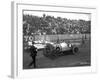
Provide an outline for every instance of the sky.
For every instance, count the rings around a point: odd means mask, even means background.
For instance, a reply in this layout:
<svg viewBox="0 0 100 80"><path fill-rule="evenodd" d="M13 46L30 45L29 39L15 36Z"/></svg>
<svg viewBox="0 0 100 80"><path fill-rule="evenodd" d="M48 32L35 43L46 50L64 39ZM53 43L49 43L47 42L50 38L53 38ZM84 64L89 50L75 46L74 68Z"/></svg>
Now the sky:
<svg viewBox="0 0 100 80"><path fill-rule="evenodd" d="M91 20L91 14L81 13L70 13L72 12L68 13L70 12L63 13L55 12L51 12L37 11L24 11L23 14L27 14L41 17L43 16L43 14L51 16L54 16L56 19L56 17L60 17L69 19L73 20L71 19L78 20L80 19L88 21Z"/></svg>

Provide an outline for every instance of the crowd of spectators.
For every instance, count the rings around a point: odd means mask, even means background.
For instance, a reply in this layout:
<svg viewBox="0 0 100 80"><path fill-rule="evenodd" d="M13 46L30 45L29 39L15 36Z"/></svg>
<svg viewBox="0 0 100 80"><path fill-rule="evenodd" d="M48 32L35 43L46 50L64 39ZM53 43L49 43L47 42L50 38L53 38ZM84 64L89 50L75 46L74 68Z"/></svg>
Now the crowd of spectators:
<svg viewBox="0 0 100 80"><path fill-rule="evenodd" d="M91 26L91 21L81 20L73 20L65 18L57 17L52 16L43 14L43 15L42 17L30 15L25 15L24 13L23 18L23 34L26 35L30 35L34 34L39 35L45 35L43 34L49 35L54 34L52 35L57 34L79 34L90 33L91 29L90 30Z"/></svg>

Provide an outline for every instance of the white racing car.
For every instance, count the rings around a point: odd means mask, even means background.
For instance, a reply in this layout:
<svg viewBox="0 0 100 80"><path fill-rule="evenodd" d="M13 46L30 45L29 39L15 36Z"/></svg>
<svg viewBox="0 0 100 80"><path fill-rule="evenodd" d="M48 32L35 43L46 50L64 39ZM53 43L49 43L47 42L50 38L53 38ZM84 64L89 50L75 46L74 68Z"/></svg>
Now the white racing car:
<svg viewBox="0 0 100 80"><path fill-rule="evenodd" d="M43 54L48 57L48 56L53 55L63 54L67 54L67 51L69 51L74 54L76 55L78 53L79 49L79 47L80 43L70 43L63 42L59 43L46 43L46 45L44 49L44 53Z"/></svg>
<svg viewBox="0 0 100 80"><path fill-rule="evenodd" d="M69 43L63 42L59 43L55 43L47 41L43 42L39 41L34 41L35 44L34 45L39 51L39 49L43 50L43 55L47 57L52 56L50 55L55 55L64 54L62 53L67 54L67 51L69 51L74 54L77 54L79 50L79 47L80 43ZM27 44L32 45L32 43L30 42Z"/></svg>

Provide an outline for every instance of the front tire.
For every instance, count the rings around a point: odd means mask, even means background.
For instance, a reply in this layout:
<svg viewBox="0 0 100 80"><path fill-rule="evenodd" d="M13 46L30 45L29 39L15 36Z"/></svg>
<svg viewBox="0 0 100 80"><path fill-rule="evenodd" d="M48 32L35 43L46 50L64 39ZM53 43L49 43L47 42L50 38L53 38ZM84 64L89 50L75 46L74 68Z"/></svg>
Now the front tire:
<svg viewBox="0 0 100 80"><path fill-rule="evenodd" d="M47 44L44 50L43 55L47 57L48 57L53 54L54 48L51 44Z"/></svg>

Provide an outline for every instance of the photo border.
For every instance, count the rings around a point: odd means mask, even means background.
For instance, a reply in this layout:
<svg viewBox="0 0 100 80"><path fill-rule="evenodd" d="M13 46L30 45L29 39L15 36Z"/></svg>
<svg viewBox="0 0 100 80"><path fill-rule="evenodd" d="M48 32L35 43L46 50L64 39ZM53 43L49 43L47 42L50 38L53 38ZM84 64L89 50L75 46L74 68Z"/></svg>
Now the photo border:
<svg viewBox="0 0 100 80"><path fill-rule="evenodd" d="M51 75L49 76L59 75L63 75L75 73L87 73L96 72L96 55L95 50L96 48L92 45L95 45L95 43L93 43L95 36L94 38L95 34L95 32L93 35L94 29L95 31L96 19L96 8L92 8L80 7L62 6L50 5L45 5L33 4L29 4L16 2L12 2L12 22L11 20L12 24L12 54L11 56L12 60L11 64L12 62L11 75L13 78L30 77L34 77L47 76ZM64 9L66 12L66 9L68 9L67 11L70 12L70 13L75 11L76 13L78 12L82 12L91 14L91 66L85 67L86 66L78 67L73 67L69 68L69 67L60 68L44 69L37 69L23 70L23 68L22 61L23 63L22 55L23 53L21 49L22 49L23 43L22 28L19 26L22 26L22 11L25 9L33 9L33 10L35 9L34 6L40 9L41 9L41 7L48 9L47 8L47 7L52 8L56 8L56 9L60 8L61 9L59 10ZM71 9L73 10L68 10L70 9Z"/></svg>

